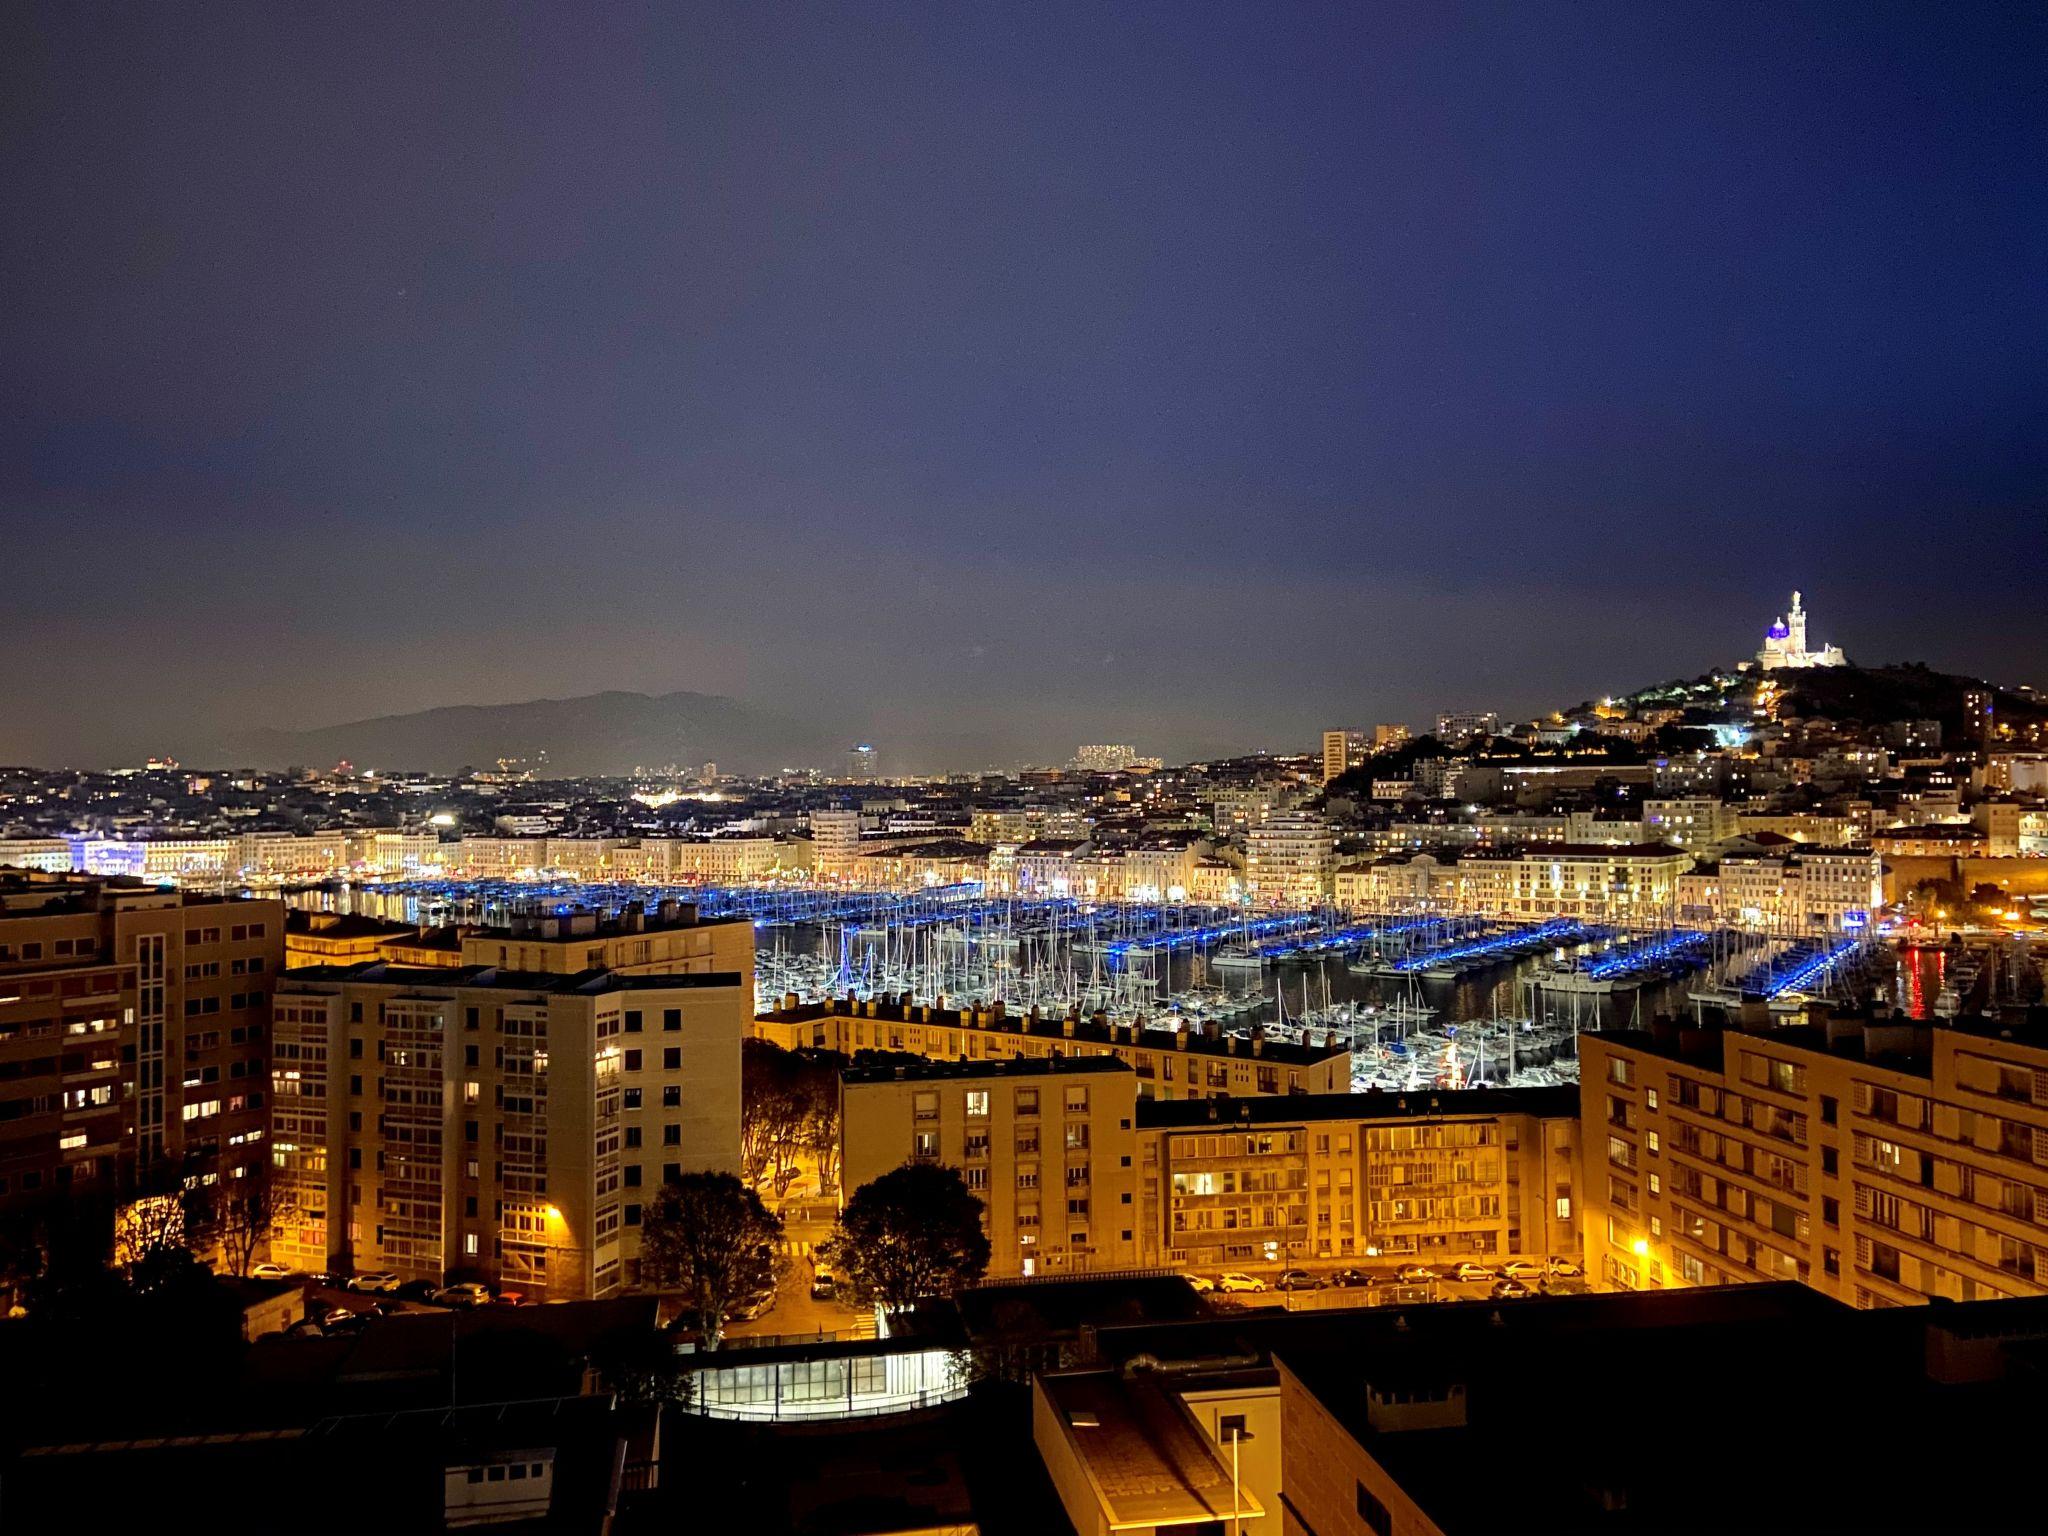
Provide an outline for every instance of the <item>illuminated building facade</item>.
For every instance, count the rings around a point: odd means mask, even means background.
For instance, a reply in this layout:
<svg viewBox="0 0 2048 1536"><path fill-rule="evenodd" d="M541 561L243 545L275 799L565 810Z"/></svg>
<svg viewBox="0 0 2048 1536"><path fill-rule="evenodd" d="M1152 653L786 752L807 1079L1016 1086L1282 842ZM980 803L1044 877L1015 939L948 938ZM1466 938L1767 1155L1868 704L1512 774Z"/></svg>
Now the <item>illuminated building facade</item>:
<svg viewBox="0 0 2048 1536"><path fill-rule="evenodd" d="M555 919L465 936L461 965L423 969L383 961L289 972L279 987L275 1057L275 1154L298 1198L272 1239L274 1257L307 1268L389 1269L410 1280L470 1275L538 1299L603 1297L636 1280L639 1210L663 1181L688 1171L738 1171L740 1046L752 1000L751 927L745 922L699 924L672 912L647 923Z"/></svg>
<svg viewBox="0 0 2048 1536"><path fill-rule="evenodd" d="M284 965L284 908L277 901L210 898L117 879L9 871L0 875L0 1204L164 1169L186 1178L230 1177L265 1154L272 990Z"/></svg>
<svg viewBox="0 0 2048 1536"><path fill-rule="evenodd" d="M1136 1260L1135 1078L1127 1064L1108 1057L937 1062L845 1070L841 1084L842 1188L850 1192L906 1163L932 1163L957 1168L982 1205L991 1247L991 1278L1130 1267Z"/></svg>
<svg viewBox="0 0 2048 1536"><path fill-rule="evenodd" d="M1376 1257L1428 1262L1578 1255L1578 1093L1571 1089L1477 1090L1140 1104L1141 1262L1199 1269L1311 1259Z"/></svg>
<svg viewBox="0 0 2048 1536"><path fill-rule="evenodd" d="M1807 615L1803 609L1801 592L1793 591L1789 611L1768 626L1763 644L1757 655L1757 664L1764 671L1842 666L1847 662L1840 647L1829 645L1811 651L1807 644Z"/></svg>
<svg viewBox="0 0 2048 1536"><path fill-rule="evenodd" d="M1977 1021L1936 1029L1883 1013L1756 1033L1667 1029L1581 1035L1582 1112L1588 1146L1584 1238L1593 1274L1626 1289L1650 1289L1756 1280L1796 1280L1860 1307L2036 1295L2048 1289L2048 1040L2036 1024L2003 1027Z"/></svg>

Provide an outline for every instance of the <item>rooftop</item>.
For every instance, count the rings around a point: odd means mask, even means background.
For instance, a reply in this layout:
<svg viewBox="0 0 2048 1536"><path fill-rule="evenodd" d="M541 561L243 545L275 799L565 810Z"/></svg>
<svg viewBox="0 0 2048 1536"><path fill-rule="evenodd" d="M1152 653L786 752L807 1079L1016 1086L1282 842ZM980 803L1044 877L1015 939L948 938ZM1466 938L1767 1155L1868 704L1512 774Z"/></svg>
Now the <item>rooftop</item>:
<svg viewBox="0 0 2048 1536"><path fill-rule="evenodd" d="M1170 1129L1308 1123L1321 1121L1526 1114L1541 1117L1576 1117L1580 1109L1580 1091L1573 1087L1539 1087L1400 1092L1372 1092L1174 1100L1144 1099L1138 1103L1136 1123L1140 1129Z"/></svg>
<svg viewBox="0 0 2048 1536"><path fill-rule="evenodd" d="M1137 1046L1153 1050L1181 1049L1191 1054L1213 1057L1226 1056L1294 1066L1315 1065L1350 1053L1347 1046L1336 1045L1309 1046L1287 1042L1263 1041L1255 1057L1250 1042L1172 1029L1113 1024L1102 1018L1067 1019L1010 1014L998 1004L986 1010L927 1007L887 997L865 1000L848 997L799 1004L758 1014L763 1022L793 1024L835 1017L930 1025L950 1029L980 1029L1051 1041L1068 1040L1095 1046Z"/></svg>
<svg viewBox="0 0 2048 1536"><path fill-rule="evenodd" d="M1265 1359L1296 1380L1447 1534L1601 1529L1701 1533L1746 1529L1817 1531L2014 1530L2030 1527L2025 1483L1957 1473L2030 1455L2036 1373L2048 1335L2048 1298L1859 1312L1794 1282L1725 1287L1315 1312L1268 1312L1190 1323L1104 1328L1096 1335L1100 1359L1127 1377L1197 1385ZM1756 1413L1796 1399L1806 1424L1869 1437L1865 1449L1886 1459L1882 1478L1758 1449ZM1570 1426L1569 1443L1544 1426ZM1644 1412L1652 1398L1670 1411Z"/></svg>
<svg viewBox="0 0 2048 1536"><path fill-rule="evenodd" d="M343 966L311 966L288 970L280 976L281 990L288 990L295 984L318 987L346 984L389 987L428 992L445 992L460 988L486 988L526 992L596 995L619 991L739 988L744 980L739 972L624 974L599 967L570 974L510 970L488 965L449 967L407 967L384 960L370 960Z"/></svg>
<svg viewBox="0 0 2048 1536"><path fill-rule="evenodd" d="M1091 1073L1132 1072L1128 1064L1112 1056L1074 1057L1058 1056L1050 1058L1013 1058L1005 1060L975 1060L941 1061L918 1057L886 1065L853 1065L840 1070L842 1082L857 1085L903 1081L933 1081L992 1078L1010 1078Z"/></svg>
<svg viewBox="0 0 2048 1536"><path fill-rule="evenodd" d="M1178 1395L1154 1383L1105 1371L1046 1374L1037 1380L1075 1457L1094 1486L1115 1528L1219 1521L1236 1513L1248 1518L1265 1514L1249 1492L1239 1487L1235 1505L1230 1468Z"/></svg>

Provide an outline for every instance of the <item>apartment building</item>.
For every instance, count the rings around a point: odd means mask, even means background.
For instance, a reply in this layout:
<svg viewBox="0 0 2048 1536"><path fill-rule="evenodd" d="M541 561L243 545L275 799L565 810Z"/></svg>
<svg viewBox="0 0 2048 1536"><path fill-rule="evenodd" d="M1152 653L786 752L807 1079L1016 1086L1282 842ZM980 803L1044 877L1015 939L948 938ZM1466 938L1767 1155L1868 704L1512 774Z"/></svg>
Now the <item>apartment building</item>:
<svg viewBox="0 0 2048 1536"><path fill-rule="evenodd" d="M1324 730L1321 739L1322 779L1325 785L1365 760L1374 750L1371 734L1364 730Z"/></svg>
<svg viewBox="0 0 2048 1536"><path fill-rule="evenodd" d="M273 1132L276 1158L297 1198L272 1240L275 1258L309 1268L390 1269L411 1280L468 1274L539 1299L601 1297L637 1280L637 1228L643 1201L664 1181L687 1172L739 1168L740 1046L752 1000L751 966L723 963L752 933L747 923L699 924L673 912L660 926L635 930L633 913L611 924L536 920L525 930L464 934L462 964L428 968L377 961L290 971L278 985Z"/></svg>
<svg viewBox="0 0 2048 1536"><path fill-rule="evenodd" d="M1099 1015L1086 1019L1010 1014L1002 1003L954 1009L910 1003L895 998L841 999L802 1004L792 994L779 1008L754 1019L754 1034L786 1049L822 1049L852 1055L865 1050L907 1053L940 1062L1114 1058L1133 1068L1138 1098L1165 1100L1349 1092L1351 1054L1346 1046L1213 1037L1192 1029L1157 1029L1109 1023Z"/></svg>
<svg viewBox="0 0 2048 1536"><path fill-rule="evenodd" d="M17 838L0 840L0 869L12 868L50 873L71 872L75 866L71 842L63 838Z"/></svg>
<svg viewBox="0 0 2048 1536"><path fill-rule="evenodd" d="M1720 860L1715 874L1719 889L1713 920L1753 930L1783 933L1843 932L1863 928L1882 905L1882 863L1869 848L1826 848L1783 844L1776 849L1728 854Z"/></svg>
<svg viewBox="0 0 2048 1536"><path fill-rule="evenodd" d="M982 1203L991 1246L990 1277L1010 1277L1129 1267L1136 1261L1135 1138L1136 1079L1125 1062L1099 1058L934 1062L845 1070L841 1086L842 1188L850 1192L907 1163L930 1162L956 1168Z"/></svg>
<svg viewBox="0 0 2048 1536"><path fill-rule="evenodd" d="M1797 1280L1859 1307L2035 1295L2048 1288L2048 1016L2003 1024L1970 1019L1936 1030L1884 1011L1759 1033L1666 1029L1581 1036L1582 1096L1589 1148L1584 1236L1594 1271L1616 1286L1644 1289L1766 1279Z"/></svg>
<svg viewBox="0 0 2048 1536"><path fill-rule="evenodd" d="M1655 921L1669 918L1676 901L1678 878L1692 867L1692 854L1662 842L1627 845L1557 845L1524 854L1511 863L1510 912L1531 917L1573 917L1596 921Z"/></svg>
<svg viewBox="0 0 2048 1536"><path fill-rule="evenodd" d="M0 1204L93 1183L118 1189L135 1174L167 1167L186 1177L209 1180L261 1158L268 1119L271 995L284 959L284 909L276 901L210 898L121 879L12 870L0 874Z"/></svg>
<svg viewBox="0 0 2048 1536"><path fill-rule="evenodd" d="M1321 1095L1236 1101L1144 1102L1138 1106L1141 1262L1197 1269L1358 1257L1454 1262L1468 1257L1492 1262L1514 1256L1577 1256L1580 1245L1576 1215L1579 1094L1564 1088Z"/></svg>
<svg viewBox="0 0 2048 1536"><path fill-rule="evenodd" d="M1306 811L1276 811L1250 827L1246 834L1246 882L1256 901L1267 906L1313 906L1326 899L1335 858L1335 837L1327 821L1318 813Z"/></svg>
<svg viewBox="0 0 2048 1536"><path fill-rule="evenodd" d="M1641 837L1646 842L1659 842L1687 850L1707 849L1735 834L1738 828L1735 809L1716 797L1694 797L1677 799L1652 799L1644 801L1641 818Z"/></svg>

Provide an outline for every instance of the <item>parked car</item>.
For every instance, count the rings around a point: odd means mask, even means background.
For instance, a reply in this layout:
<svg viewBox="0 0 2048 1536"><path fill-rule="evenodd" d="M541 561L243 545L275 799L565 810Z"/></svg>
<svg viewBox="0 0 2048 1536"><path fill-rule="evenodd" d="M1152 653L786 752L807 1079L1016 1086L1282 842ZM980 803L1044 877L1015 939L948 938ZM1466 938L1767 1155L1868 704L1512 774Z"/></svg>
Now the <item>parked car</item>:
<svg viewBox="0 0 2048 1536"><path fill-rule="evenodd" d="M837 1283L835 1275L829 1269L818 1269L814 1273L810 1289L811 1299L828 1301L837 1299Z"/></svg>
<svg viewBox="0 0 2048 1536"><path fill-rule="evenodd" d="M1206 1276L1199 1274L1190 1273L1183 1276L1192 1289L1199 1293L1213 1292L1216 1288L1215 1282Z"/></svg>
<svg viewBox="0 0 2048 1536"><path fill-rule="evenodd" d="M766 1314L775 1304L776 1291L772 1287L755 1291L742 1298L727 1310L726 1321L751 1322Z"/></svg>
<svg viewBox="0 0 2048 1536"><path fill-rule="evenodd" d="M268 1261L252 1265L248 1278L262 1280L273 1280L291 1278L294 1273L285 1266Z"/></svg>
<svg viewBox="0 0 2048 1536"><path fill-rule="evenodd" d="M344 1307L329 1309L317 1319L322 1330L328 1333L353 1332L367 1327L372 1318L371 1313L358 1313Z"/></svg>
<svg viewBox="0 0 2048 1536"><path fill-rule="evenodd" d="M1471 1261L1461 1261L1452 1268L1451 1277L1458 1281L1489 1281L1495 1279L1495 1272L1491 1266Z"/></svg>
<svg viewBox="0 0 2048 1536"><path fill-rule="evenodd" d="M346 1290L360 1293L383 1294L398 1293L401 1283L400 1278L396 1273L387 1271L370 1271L351 1276L346 1283Z"/></svg>
<svg viewBox="0 0 2048 1536"><path fill-rule="evenodd" d="M1368 1286L1373 1282L1370 1274L1360 1269L1348 1267L1337 1271L1330 1276L1328 1283L1333 1286L1351 1288Z"/></svg>
<svg viewBox="0 0 2048 1536"><path fill-rule="evenodd" d="M431 1299L437 1304L456 1307L476 1307L488 1304L492 1298L490 1290L480 1283L466 1282L454 1284L436 1291Z"/></svg>
<svg viewBox="0 0 2048 1536"><path fill-rule="evenodd" d="M421 1279L404 1282L395 1288L394 1294L403 1300L421 1303L428 1303L434 1301L441 1287L433 1281Z"/></svg>
<svg viewBox="0 0 2048 1536"><path fill-rule="evenodd" d="M1583 1276L1583 1269L1576 1261L1560 1258L1553 1258L1548 1261L1549 1273L1553 1275L1576 1278Z"/></svg>
<svg viewBox="0 0 2048 1536"><path fill-rule="evenodd" d="M1428 1265L1417 1263L1411 1263L1400 1266L1396 1273L1397 1280L1404 1284L1419 1283L1438 1279L1436 1271Z"/></svg>
<svg viewBox="0 0 2048 1536"><path fill-rule="evenodd" d="M1501 1272L1505 1277L1526 1281L1540 1280L1547 1272L1545 1264L1541 1261L1523 1258L1511 1260L1504 1265Z"/></svg>
<svg viewBox="0 0 2048 1536"><path fill-rule="evenodd" d="M1236 1272L1226 1272L1218 1277L1217 1288L1226 1293L1246 1292L1251 1293L1261 1293L1268 1290L1268 1285L1263 1279Z"/></svg>
<svg viewBox="0 0 2048 1536"><path fill-rule="evenodd" d="M520 1306L525 1304L525 1299L522 1293L515 1291L501 1291L492 1298L492 1304L500 1306Z"/></svg>
<svg viewBox="0 0 2048 1536"><path fill-rule="evenodd" d="M1494 1283L1489 1292L1491 1299L1497 1300L1526 1298L1532 1294L1531 1288L1521 1280L1504 1277Z"/></svg>
<svg viewBox="0 0 2048 1536"><path fill-rule="evenodd" d="M1322 1288L1326 1282L1310 1272L1299 1269L1289 1269L1282 1272L1275 1282L1275 1288L1282 1291L1316 1290Z"/></svg>

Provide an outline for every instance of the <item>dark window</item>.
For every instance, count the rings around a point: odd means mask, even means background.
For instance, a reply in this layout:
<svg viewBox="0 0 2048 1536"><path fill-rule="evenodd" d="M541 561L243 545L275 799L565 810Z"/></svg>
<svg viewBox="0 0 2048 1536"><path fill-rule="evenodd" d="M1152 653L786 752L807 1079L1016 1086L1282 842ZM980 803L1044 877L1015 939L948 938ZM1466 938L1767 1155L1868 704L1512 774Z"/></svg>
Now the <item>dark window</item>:
<svg viewBox="0 0 2048 1536"><path fill-rule="evenodd" d="M624 1069L628 1071L641 1071L642 1059L642 1052L638 1049L629 1049L624 1052Z"/></svg>
<svg viewBox="0 0 2048 1536"><path fill-rule="evenodd" d="M1360 1481L1356 1486L1356 1505L1357 1513L1377 1536L1391 1536L1392 1524L1390 1513L1385 1505L1364 1486Z"/></svg>
<svg viewBox="0 0 2048 1536"><path fill-rule="evenodd" d="M624 1145L629 1148L638 1148L641 1144L641 1128L637 1126L626 1127L624 1133Z"/></svg>
<svg viewBox="0 0 2048 1536"><path fill-rule="evenodd" d="M1833 1097L1823 1095L1820 1100L1821 1112L1820 1118L1823 1124L1832 1125L1837 1124L1838 1108L1838 1101Z"/></svg>
<svg viewBox="0 0 2048 1536"><path fill-rule="evenodd" d="M679 1048L668 1048L663 1051L663 1070L679 1070L681 1066L681 1052Z"/></svg>
<svg viewBox="0 0 2048 1536"><path fill-rule="evenodd" d="M624 1224L628 1226L640 1226L641 1206L637 1204L627 1204L624 1208Z"/></svg>
<svg viewBox="0 0 2048 1536"><path fill-rule="evenodd" d="M480 1066L479 1049L477 1045L472 1044L465 1047L465 1065L472 1068Z"/></svg>
<svg viewBox="0 0 2048 1536"><path fill-rule="evenodd" d="M639 1164L624 1166L624 1183L626 1187L635 1188L641 1187L642 1175L642 1168Z"/></svg>
<svg viewBox="0 0 2048 1536"><path fill-rule="evenodd" d="M680 1107L681 1101L681 1091L679 1085L668 1085L663 1087L663 1107Z"/></svg>
<svg viewBox="0 0 2048 1536"><path fill-rule="evenodd" d="M1822 1170L1824 1174L1833 1175L1837 1173L1838 1167L1838 1155L1836 1149L1831 1147L1823 1147L1822 1152Z"/></svg>
<svg viewBox="0 0 2048 1536"><path fill-rule="evenodd" d="M1839 1201L1833 1197L1823 1196L1822 1201L1822 1214L1824 1223L1830 1226L1839 1226Z"/></svg>
<svg viewBox="0 0 2048 1536"><path fill-rule="evenodd" d="M670 1123L663 1126L663 1145L668 1146L678 1146L680 1142L680 1124Z"/></svg>
<svg viewBox="0 0 2048 1536"><path fill-rule="evenodd" d="M681 1027L681 1009L665 1009L663 1015L663 1031L679 1031Z"/></svg>
<svg viewBox="0 0 2048 1536"><path fill-rule="evenodd" d="M1235 1440L1247 1440L1253 1437L1246 1431L1246 1416L1242 1414L1221 1415L1218 1422L1218 1442L1226 1448Z"/></svg>
<svg viewBox="0 0 2048 1536"><path fill-rule="evenodd" d="M642 1090L636 1086L623 1089L623 1107L628 1110L636 1110L640 1108L642 1103Z"/></svg>
<svg viewBox="0 0 2048 1536"><path fill-rule="evenodd" d="M637 1033L642 1032L642 1013L637 1010L627 1010L624 1015L624 1027L626 1032Z"/></svg>

